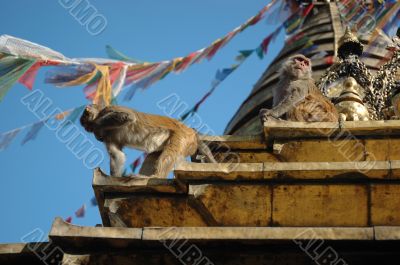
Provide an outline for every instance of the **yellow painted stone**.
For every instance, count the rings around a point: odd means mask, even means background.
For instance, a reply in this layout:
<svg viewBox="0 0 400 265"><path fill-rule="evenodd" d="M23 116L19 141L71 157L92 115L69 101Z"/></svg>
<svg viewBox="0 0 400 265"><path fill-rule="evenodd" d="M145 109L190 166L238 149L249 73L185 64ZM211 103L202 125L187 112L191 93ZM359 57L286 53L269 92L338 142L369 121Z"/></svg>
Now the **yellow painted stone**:
<svg viewBox="0 0 400 265"><path fill-rule="evenodd" d="M173 198L175 197L153 196L144 195L142 196L134 196L130 198L122 199L112 199L106 200L106 204L111 211L116 213L122 221L129 227L136 227L159 226L163 227L172 226L207 226L207 225L197 211L192 208L188 203L186 198L182 197Z"/></svg>
<svg viewBox="0 0 400 265"><path fill-rule="evenodd" d="M367 188L363 185L354 185L304 184L302 185L278 185L273 188L272 215L273 224L279 226L368 226L367 193Z"/></svg>
<svg viewBox="0 0 400 265"><path fill-rule="evenodd" d="M371 221L372 225L379 226L389 226L400 225L400 184L375 184L371 186Z"/></svg>
<svg viewBox="0 0 400 265"><path fill-rule="evenodd" d="M200 185L203 186L207 186L202 189L201 195L197 195L195 199L200 200L218 223L224 226L267 226L270 224L271 210L271 187L266 185L223 184L219 185ZM191 184L190 189L193 188Z"/></svg>

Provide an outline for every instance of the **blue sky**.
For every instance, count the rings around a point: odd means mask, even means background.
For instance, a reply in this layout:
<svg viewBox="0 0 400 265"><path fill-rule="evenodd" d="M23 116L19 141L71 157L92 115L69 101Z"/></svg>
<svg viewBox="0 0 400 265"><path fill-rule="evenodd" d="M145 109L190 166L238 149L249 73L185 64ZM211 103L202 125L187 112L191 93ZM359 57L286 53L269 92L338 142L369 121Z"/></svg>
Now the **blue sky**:
<svg viewBox="0 0 400 265"><path fill-rule="evenodd" d="M106 57L105 46L108 44L130 56L141 60L158 61L186 55L209 44L241 24L260 10L269 1L255 0L246 1L212 0L195 1L173 0L168 1L156 0L140 1L136 0L104 1L89 1L107 19L107 26L101 34L94 36L88 33L85 27L80 24L55 0L40 0L34 1L14 0L3 3L3 11L0 17L0 34L8 34L35 42L49 47L62 53L68 57ZM47 233L55 217L60 216L64 218L73 214L83 203L87 203L88 208L86 217L81 219L74 218L73 224L91 226L101 223L97 207L90 207L89 200L94 194L91 186L92 172L78 159L56 137L54 131L43 128L36 139L21 147L20 143L26 131L22 132L5 151L0 152L1 178L0 199L3 203L0 221L0 243L19 242L24 235L37 228ZM120 96L120 104L128 106L144 112L162 114L156 103L172 93L176 94L191 107L206 93L215 74L218 69L231 66L239 50L255 48L278 24L272 25L263 21L239 35L216 55L212 61L205 61L178 75L172 74L143 92L139 92L130 102L124 102ZM233 74L227 78L199 110L199 114L204 122L217 134L222 134L226 125L250 91L264 70L279 51L282 45L282 35L270 47L268 55L261 61L254 54ZM0 104L1 121L0 132L4 132L38 120L21 102L21 98L30 92L24 87L17 83ZM43 83L46 69L42 69L36 80L34 89L41 89L47 97L51 99L55 107L66 109L86 104L81 87L58 88ZM132 162L139 153L134 151L128 151L128 162ZM100 165L107 173L108 169L108 158ZM92 138L97 147L104 151L103 145Z"/></svg>

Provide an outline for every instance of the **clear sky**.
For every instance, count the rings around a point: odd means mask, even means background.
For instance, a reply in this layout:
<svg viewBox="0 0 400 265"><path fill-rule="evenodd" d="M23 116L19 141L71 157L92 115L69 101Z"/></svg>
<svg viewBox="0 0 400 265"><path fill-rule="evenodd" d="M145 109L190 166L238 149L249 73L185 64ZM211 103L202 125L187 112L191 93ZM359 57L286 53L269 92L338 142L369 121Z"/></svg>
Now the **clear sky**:
<svg viewBox="0 0 400 265"><path fill-rule="evenodd" d="M107 20L107 26L101 34L93 36L56 0L14 0L3 2L0 20L0 34L8 34L35 42L49 47L62 53L68 57L106 57L105 46L108 44L130 56L141 60L156 61L182 56L204 47L241 24L267 4L269 0L251 0L247 1L217 0L190 1L184 0L151 0L141 1L123 0L109 1L89 0ZM54 131L43 128L37 139L21 146L21 141L27 131L23 131L5 151L0 152L1 177L0 196L2 207L0 222L0 243L19 242L24 235L37 228L47 233L55 217L60 216L65 218L73 214L85 202L88 207L86 217L81 219L74 218L72 224L93 226L101 222L97 208L90 206L89 200L93 195L92 182L92 171L86 168L81 160L77 159L56 137ZM172 74L143 92L139 92L130 102L124 102L120 96L119 103L144 112L163 114L156 103L174 92L191 107L206 93L217 70L232 65L239 50L255 48L278 24L272 25L263 21L239 35L216 55L212 61L205 61L190 68L185 72L179 75ZM223 134L225 127L262 73L279 51L282 45L282 35L270 47L270 51L264 60L259 60L255 54L250 58L234 73L224 81L213 95L200 109L199 114L204 122L218 134ZM23 86L16 84L0 104L1 121L0 132L4 132L38 120L19 100L30 92ZM46 69L42 69L36 80L34 89L41 89L47 97L53 101L53 105L62 109L77 107L86 103L81 87L58 88L43 83ZM128 151L129 163L140 153ZM100 166L108 173L108 157ZM104 151L102 144L91 138L98 148Z"/></svg>

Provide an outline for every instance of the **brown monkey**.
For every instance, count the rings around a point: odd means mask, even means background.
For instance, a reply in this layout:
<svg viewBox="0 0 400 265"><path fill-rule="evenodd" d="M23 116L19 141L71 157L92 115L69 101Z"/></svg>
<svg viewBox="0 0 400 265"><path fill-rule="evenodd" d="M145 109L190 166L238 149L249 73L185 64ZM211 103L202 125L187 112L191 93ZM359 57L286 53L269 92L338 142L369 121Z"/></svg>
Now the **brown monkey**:
<svg viewBox="0 0 400 265"><path fill-rule="evenodd" d="M299 54L290 57L282 66L280 70L280 81L273 90L273 109L260 109L260 117L263 122L272 119L286 118L287 120L296 121L314 122L333 121L338 121L338 114L333 104L321 92L316 86L314 81L311 76L312 71L311 62L308 58L303 55Z"/></svg>
<svg viewBox="0 0 400 265"><path fill-rule="evenodd" d="M110 156L110 167L111 175L119 177L122 176L125 162L125 155L122 150L124 146L144 151L149 154L156 152L162 152L156 162L154 175L149 177L155 177L166 178L173 167L178 158L193 155L198 148L201 153L207 156L210 162L217 163L207 145L199 140L196 131L186 126L182 123L174 119L168 117L148 114L139 112L129 108L121 106L109 106L102 109L96 105L88 105L82 115L80 121L86 131L94 133L96 139L105 143L108 152Z"/></svg>

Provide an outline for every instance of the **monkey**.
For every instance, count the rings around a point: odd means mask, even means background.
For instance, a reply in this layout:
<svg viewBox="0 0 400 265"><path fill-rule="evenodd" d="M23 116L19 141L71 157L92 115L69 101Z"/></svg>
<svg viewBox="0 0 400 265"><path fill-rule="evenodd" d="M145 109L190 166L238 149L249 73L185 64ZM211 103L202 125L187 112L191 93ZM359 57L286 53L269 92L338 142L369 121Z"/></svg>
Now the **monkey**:
<svg viewBox="0 0 400 265"><path fill-rule="evenodd" d="M210 162L217 163L207 144L199 140L199 135L195 130L172 118L144 113L122 106L108 106L101 109L97 104L87 105L79 121L86 131L94 134L97 140L104 142L110 157L110 175L118 177L122 177L125 161L125 153L121 150L125 147L130 147L151 154L157 152L161 152L155 164L154 174L148 176L151 178L166 178L176 162L178 158L191 156L198 150L207 157Z"/></svg>
<svg viewBox="0 0 400 265"><path fill-rule="evenodd" d="M315 122L334 122L340 120L336 109L330 100L324 96L320 90L316 86L312 76L311 60L301 54L297 54L288 58L288 60L284 62L279 71L280 79L278 83L273 89L273 109L261 109L259 115L263 123L269 120L277 120L283 118L292 121Z"/></svg>

